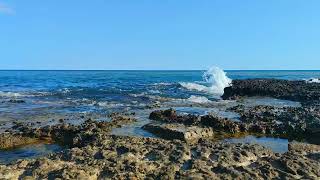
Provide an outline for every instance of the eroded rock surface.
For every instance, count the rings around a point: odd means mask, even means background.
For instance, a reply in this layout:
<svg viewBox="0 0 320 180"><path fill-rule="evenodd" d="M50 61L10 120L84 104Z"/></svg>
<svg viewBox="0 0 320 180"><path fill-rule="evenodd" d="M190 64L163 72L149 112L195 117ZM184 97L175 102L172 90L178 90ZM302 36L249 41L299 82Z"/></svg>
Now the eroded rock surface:
<svg viewBox="0 0 320 180"><path fill-rule="evenodd" d="M212 128L208 128L195 126L188 126L181 124L174 123L170 124L160 124L150 123L142 127L144 129L157 135L162 138L167 139L177 139L192 143L196 142L201 138L207 138L211 137L215 134L214 133Z"/></svg>
<svg viewBox="0 0 320 180"><path fill-rule="evenodd" d="M16 124L13 128L5 133L0 134L0 150L3 149L13 148L18 146L25 145L33 143L44 140L49 141L55 142L61 144L71 146L78 146L86 141L90 141L92 137L91 136L95 131L99 132L110 133L112 128L116 127L120 127L121 125L133 122L137 120L126 116L114 115L112 117L112 121L108 122L99 122L89 119L80 125L75 125L63 123L54 125L49 125L42 127L35 127L21 123Z"/></svg>
<svg viewBox="0 0 320 180"><path fill-rule="evenodd" d="M230 108L229 110L234 111L240 114L240 118L242 122L247 123L257 123L264 124L270 127L276 127L270 129L274 133L282 136L286 136L292 138L307 138L311 137L316 138L320 136L320 106L290 107L283 107L263 106L261 105L248 108L242 105L241 105Z"/></svg>
<svg viewBox="0 0 320 180"><path fill-rule="evenodd" d="M176 135L177 131L173 131L161 123L178 124L184 125L183 128L186 129L190 127L206 128L210 128L214 131L219 131L236 135L240 133L251 133L272 136L283 137L287 137L291 139L297 139L299 140L311 137L318 137L319 133L316 131L320 126L320 109L300 107L295 108L289 107L278 108L269 106L257 106L250 108L246 108L243 106L237 106L229 109L238 113L241 115L241 121L235 121L212 114L199 116L187 114L179 115L174 109L160 110L156 110L150 114L150 119L160 122L158 125L153 123L144 126L146 130L155 133L161 137L167 137L179 139L183 137Z"/></svg>
<svg viewBox="0 0 320 180"><path fill-rule="evenodd" d="M52 179L56 178L67 179L178 179L195 178L204 179L235 179L233 178L244 179L250 178L259 179L283 178L292 179L297 178L310 179L316 179L320 177L320 172L319 168L320 164L318 151L310 150L307 144L301 145L292 145L289 152L282 154L276 154L269 150L259 145L219 143L215 143L211 141L200 140L197 144L190 145L178 140L170 141L159 139L149 138L123 137L108 135L100 132L95 135L95 140L82 147L75 147L60 153L46 157L33 160L22 160L6 166L0 166L0 177L7 179L31 178L44 179Z"/></svg>
<svg viewBox="0 0 320 180"><path fill-rule="evenodd" d="M224 88L224 93L222 97L224 99L238 99L239 97L254 96L267 96L277 98L303 102L304 101L320 101L320 83L308 83L305 81L294 81L275 79L248 79L244 80L232 80L232 86Z"/></svg>

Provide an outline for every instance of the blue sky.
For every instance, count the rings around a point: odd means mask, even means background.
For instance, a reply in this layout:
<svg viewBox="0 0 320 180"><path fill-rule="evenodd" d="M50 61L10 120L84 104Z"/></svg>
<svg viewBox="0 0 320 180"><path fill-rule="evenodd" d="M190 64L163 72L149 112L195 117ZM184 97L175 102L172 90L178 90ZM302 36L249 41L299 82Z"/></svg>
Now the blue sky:
<svg viewBox="0 0 320 180"><path fill-rule="evenodd" d="M320 1L316 0L195 0L94 0L53 0L49 1L33 0L0 0L0 69L205 69L213 65L226 69L320 69Z"/></svg>

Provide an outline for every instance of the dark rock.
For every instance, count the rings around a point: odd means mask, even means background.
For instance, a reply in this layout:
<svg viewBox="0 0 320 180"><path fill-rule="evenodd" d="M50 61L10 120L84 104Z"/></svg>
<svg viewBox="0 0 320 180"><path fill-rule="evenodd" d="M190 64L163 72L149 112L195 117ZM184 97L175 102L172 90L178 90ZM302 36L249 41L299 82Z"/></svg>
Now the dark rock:
<svg viewBox="0 0 320 180"><path fill-rule="evenodd" d="M19 99L12 99L7 102L14 103L25 103L25 100Z"/></svg>
<svg viewBox="0 0 320 180"><path fill-rule="evenodd" d="M224 93L222 97L224 99L238 99L239 97L252 96L267 96L282 99L297 101L309 101L320 100L320 83L308 83L304 81L294 81L274 79L249 79L245 80L232 80L232 86L224 88Z"/></svg>
<svg viewBox="0 0 320 180"><path fill-rule="evenodd" d="M171 109L163 110L157 110L150 113L149 119L163 122L174 123L181 123L187 125L198 125L200 122L200 117L197 115L187 114L189 115L178 115L175 109L169 108Z"/></svg>
<svg viewBox="0 0 320 180"><path fill-rule="evenodd" d="M186 126L182 124L158 124L150 123L148 124L143 126L142 128L159 136L165 139L177 139L192 143L197 141L201 138L206 138L213 137L213 130L210 128L206 128L195 126Z"/></svg>

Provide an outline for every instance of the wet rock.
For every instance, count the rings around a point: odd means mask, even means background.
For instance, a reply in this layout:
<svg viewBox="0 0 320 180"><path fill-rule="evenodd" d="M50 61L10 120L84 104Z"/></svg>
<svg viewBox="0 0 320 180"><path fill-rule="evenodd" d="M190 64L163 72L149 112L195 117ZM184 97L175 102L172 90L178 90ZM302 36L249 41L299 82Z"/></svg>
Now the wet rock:
<svg viewBox="0 0 320 180"><path fill-rule="evenodd" d="M150 113L149 119L159 121L171 123L180 123L188 125L195 125L199 124L200 119L199 116L190 114L186 115L178 115L175 109L169 108L171 109L163 110L157 110Z"/></svg>
<svg viewBox="0 0 320 180"><path fill-rule="evenodd" d="M222 97L224 99L238 99L239 97L252 96L267 96L282 99L297 101L309 101L320 100L320 83L307 83L304 81L294 81L275 79L248 79L244 80L232 80L232 86L224 88L224 93Z"/></svg>
<svg viewBox="0 0 320 180"><path fill-rule="evenodd" d="M112 128L116 127L136 121L135 119L127 116L115 115L117 116L112 116L111 122L100 122L94 121L90 119L86 120L83 124L79 125L75 125L64 123L64 121L60 124L53 125L49 125L42 127L34 127L31 123L30 125L19 122L15 122L13 128L17 132L11 132L3 134L0 134L0 149L7 148L33 143L42 140L59 143L64 145L73 146L83 146L87 143L90 143L95 137L94 135L99 132L110 133Z"/></svg>
<svg viewBox="0 0 320 180"><path fill-rule="evenodd" d="M201 117L201 123L202 125L211 127L215 130L221 130L225 132L232 133L238 133L242 131L246 131L248 129L243 125L240 124L242 123L235 122L231 120L225 119L227 118L223 118L216 116L210 115L206 115Z"/></svg>
<svg viewBox="0 0 320 180"><path fill-rule="evenodd" d="M150 123L146 125L142 127L142 128L159 136L160 137L167 139L177 139L182 140L188 142L196 142L201 138L208 138L213 136L214 134L212 129L210 128L205 128L194 126L186 126L182 124L158 124Z"/></svg>
<svg viewBox="0 0 320 180"><path fill-rule="evenodd" d="M19 134L4 133L0 134L0 150L3 149L8 149L17 147L34 143L38 141L37 139L28 137L25 137L20 134Z"/></svg>
<svg viewBox="0 0 320 180"><path fill-rule="evenodd" d="M11 99L7 102L12 103L25 103L25 100L19 99Z"/></svg>
<svg viewBox="0 0 320 180"><path fill-rule="evenodd" d="M245 123L255 124L254 129L267 134L277 135L282 136L286 136L293 139L300 139L312 137L319 137L320 133L320 109L318 106L296 107L280 107L264 106L261 105L247 108L243 106L238 106L227 109L233 111L234 111L240 114L240 120ZM258 124L261 127L257 127Z"/></svg>
<svg viewBox="0 0 320 180"><path fill-rule="evenodd" d="M222 131L234 132L251 131L254 123L234 122L227 119L217 117L212 115L200 116L191 124L183 118L189 119L187 115L175 115L171 109L167 115L157 121L170 122L169 124L148 124L150 128L160 131L162 135L168 134L170 140L155 138L126 137L110 135L110 130L114 127L135 121L133 118L116 115L112 116L111 122L97 122L89 119L82 124L77 126L63 123L58 125L35 128L23 125L18 128L24 136L42 138L47 137L59 139L70 138L70 145L64 151L36 159L19 161L6 165L0 165L0 177L7 179L105 179L184 179L192 178L203 179L306 179L319 179L320 175L319 170L319 146L311 146L304 144L289 144L289 152L282 154L274 153L270 150L260 145L235 143L217 142L205 137L211 135L211 130L218 129ZM255 131L267 131L265 124L260 124ZM194 139L198 143L187 143L185 139ZM171 118L163 120L166 116ZM171 123L176 121L181 123Z"/></svg>
<svg viewBox="0 0 320 180"><path fill-rule="evenodd" d="M35 160L27 160L14 163L4 166L0 166L0 177L13 178L53 179L55 178L68 179L161 179L165 177L169 179L186 179L190 178L209 179L213 178L222 179L270 179L274 178L291 179L299 178L304 179L316 179L320 177L319 170L319 162L309 156L317 151L310 150L307 154L297 153L294 151L283 154L275 154L269 150L259 145L218 143L203 139L199 140L197 144L188 144L178 140L168 141L160 139L150 138L127 137L111 136L102 132L97 132L99 135L92 143L82 147L76 147L50 156L46 158L39 158Z"/></svg>

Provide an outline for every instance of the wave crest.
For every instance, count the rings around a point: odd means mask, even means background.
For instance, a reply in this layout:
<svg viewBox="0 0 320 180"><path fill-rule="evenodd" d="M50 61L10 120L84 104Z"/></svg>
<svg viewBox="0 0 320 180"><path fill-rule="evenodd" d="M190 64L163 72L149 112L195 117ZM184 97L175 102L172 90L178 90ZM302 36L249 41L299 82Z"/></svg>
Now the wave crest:
<svg viewBox="0 0 320 180"><path fill-rule="evenodd" d="M189 102L197 103L202 104L206 103L210 103L213 101L211 101L207 98L203 96L195 96L193 95L187 99Z"/></svg>
<svg viewBox="0 0 320 180"><path fill-rule="evenodd" d="M190 90L194 90L206 92L209 90L209 87L195 83L185 82L180 82L179 84L183 87Z"/></svg>
<svg viewBox="0 0 320 180"><path fill-rule="evenodd" d="M6 92L0 91L0 97L19 97L24 96L22 94L14 92Z"/></svg>
<svg viewBox="0 0 320 180"><path fill-rule="evenodd" d="M320 78L312 78L305 81L308 83L320 83Z"/></svg>
<svg viewBox="0 0 320 180"><path fill-rule="evenodd" d="M183 82L181 82L180 85L185 88L191 90L201 91L211 93L211 94L222 95L224 92L224 88L230 86L231 86L232 81L231 79L227 77L226 72L225 72L221 69L217 67L211 67L203 74L203 78L206 83L210 84L210 86L200 85L202 84L193 83L187 82L189 83Z"/></svg>

